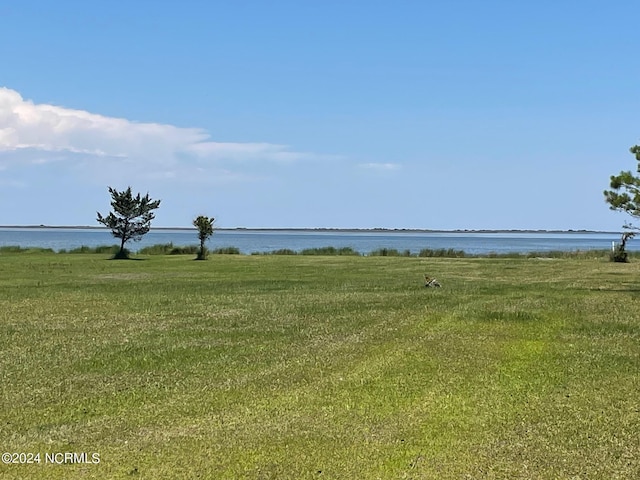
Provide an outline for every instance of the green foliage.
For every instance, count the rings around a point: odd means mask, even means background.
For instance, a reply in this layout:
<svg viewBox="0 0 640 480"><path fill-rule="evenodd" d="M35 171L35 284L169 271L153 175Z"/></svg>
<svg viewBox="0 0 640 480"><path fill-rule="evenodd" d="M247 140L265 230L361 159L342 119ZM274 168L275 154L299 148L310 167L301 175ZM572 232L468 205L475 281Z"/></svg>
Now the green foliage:
<svg viewBox="0 0 640 480"><path fill-rule="evenodd" d="M239 248L235 247L221 247L211 251L210 253L215 254L235 255L239 255L241 253L240 252Z"/></svg>
<svg viewBox="0 0 640 480"><path fill-rule="evenodd" d="M214 217L209 217L200 215L193 221L193 225L197 228L198 232L198 237L200 241L200 249L198 253L197 260L205 260L207 252L205 245L206 240L213 235L213 224L215 220Z"/></svg>
<svg viewBox="0 0 640 480"><path fill-rule="evenodd" d="M15 253L20 253L25 251L28 249L19 246L17 245L8 245L6 246L1 246L0 249L0 253L4 254Z"/></svg>
<svg viewBox="0 0 640 480"><path fill-rule="evenodd" d="M605 201L609 204L611 210L624 212L636 219L640 219L640 177L633 175L631 171L623 171L618 174L610 177L610 186L611 190L604 190ZM626 240L632 238L633 234L626 237L623 233L623 240L620 245L616 246L614 250L611 254L612 261L621 262L626 262L627 260L625 249ZM629 149L639 163L637 169L640 173L640 145L635 145ZM640 230L638 227L631 224L627 223L622 227L628 230Z"/></svg>
<svg viewBox="0 0 640 480"><path fill-rule="evenodd" d="M91 247L84 245L81 246L73 249L72 249L67 252L63 253L78 254L93 253L93 249ZM116 250L117 251L113 253L115 253L118 251Z"/></svg>
<svg viewBox="0 0 640 480"><path fill-rule="evenodd" d="M68 251L64 250L60 250L59 253L80 254L85 254L89 253L96 254L103 254L107 253L112 254L117 254L120 248L118 245L103 245L92 247L94 248L84 245L83 246L72 249ZM127 254L131 253L126 249L125 250Z"/></svg>
<svg viewBox="0 0 640 480"><path fill-rule="evenodd" d="M555 259L598 259L609 258L615 262L612 250L579 250L567 251L561 250L520 253L516 252L499 253L493 252L485 254L468 254L462 250L448 249L423 249L417 254L413 254L407 249L400 251L396 249L382 248L369 252L366 256L375 257L381 256L396 257L450 258L530 259L544 258ZM275 256L316 255L338 256L343 255L361 256L358 252L349 247L339 248L328 246L326 247L305 249L299 252L288 248L263 252L254 252L250 255ZM190 255L199 253L199 245L177 246L171 242L164 244L156 244L139 249L138 253L144 255ZM95 247L83 246L68 250L58 250L59 254L116 254L120 247L116 245L103 245ZM25 248L18 246L2 246L0 250L0 254L17 253L46 253L53 251L49 248ZM208 252L214 254L222 254L241 255L240 248L233 246L217 248ZM630 252L624 251L627 259L640 258L640 252ZM630 238L632 235L630 231L623 234ZM131 253L125 248L127 254Z"/></svg>
<svg viewBox="0 0 640 480"><path fill-rule="evenodd" d="M200 247L196 245L182 246L176 246L172 243L167 243L165 244L157 244L140 249L138 253L145 255L172 255L199 254L200 250ZM222 247L211 251L208 253L217 254L240 254L240 250L236 247Z"/></svg>
<svg viewBox="0 0 640 480"><path fill-rule="evenodd" d="M266 254L271 255L297 255L297 252L291 249L286 248L284 249L280 249L268 252L264 253Z"/></svg>
<svg viewBox="0 0 640 480"><path fill-rule="evenodd" d="M331 246L325 247L303 249L300 253L302 255L324 255L331 256L335 255L342 256L359 256L360 254L351 247L344 247L338 248Z"/></svg>
<svg viewBox="0 0 640 480"><path fill-rule="evenodd" d="M380 249L374 250L368 253L368 256L395 256L395 257L399 256L399 253L397 249L381 248Z"/></svg>
<svg viewBox="0 0 640 480"><path fill-rule="evenodd" d="M113 254L117 252L120 246L116 245L99 245L93 249L93 252L97 254L111 253Z"/></svg>
<svg viewBox="0 0 640 480"><path fill-rule="evenodd" d="M610 253L610 261L620 263L628 263L628 254L622 246L618 243Z"/></svg>
<svg viewBox="0 0 640 480"><path fill-rule="evenodd" d="M111 206L113 210L105 218L97 211L97 221L110 228L114 237L121 239L121 244L119 250L114 257L119 259L128 258L128 253L124 247L125 243L130 240L139 241L150 229L151 222L155 217L153 211L159 207L161 200L155 201L151 200L148 193L143 197L139 193L134 197L130 186L124 191L120 192L111 187L107 187L112 197Z"/></svg>
<svg viewBox="0 0 640 480"><path fill-rule="evenodd" d="M456 250L452 248L446 249L431 249L427 248L421 250L418 254L419 257L428 257L451 258L462 258L467 256L465 252L461 250Z"/></svg>
<svg viewBox="0 0 640 480"><path fill-rule="evenodd" d="M380 248L369 253L368 256L384 256L397 257L401 256L406 257L412 257L410 250L407 249L401 252L396 249Z"/></svg>
<svg viewBox="0 0 640 480"><path fill-rule="evenodd" d="M313 256L317 255L318 256L360 256L360 253L349 247L344 247L338 248L331 246L324 247L309 248L297 251L287 248L263 252L253 252L252 255L286 256L304 255Z"/></svg>
<svg viewBox="0 0 640 480"><path fill-rule="evenodd" d="M32 247L25 248L18 246L2 246L0 249L0 254L21 253L51 253L55 252L50 248Z"/></svg>
<svg viewBox="0 0 640 480"><path fill-rule="evenodd" d="M198 246L194 245L189 245L191 246L177 246L173 248L169 251L169 255L182 255L187 254L191 255L199 252L199 250Z"/></svg>
<svg viewBox="0 0 640 480"><path fill-rule="evenodd" d="M130 252L125 248L121 248L123 249L120 249L114 254L113 259L129 259L130 257Z"/></svg>
<svg viewBox="0 0 640 480"><path fill-rule="evenodd" d="M577 259L601 259L606 258L609 253L609 250L573 250L569 251L565 250L553 250L549 251L533 251L525 253L512 252L504 253L499 253L493 252L483 255L467 255L467 257L478 258L507 259Z"/></svg>
<svg viewBox="0 0 640 480"><path fill-rule="evenodd" d="M194 245L188 246L175 246L172 242L164 244L157 244L140 249L138 253L145 255L174 255L193 254L198 252L198 246Z"/></svg>
<svg viewBox="0 0 640 480"><path fill-rule="evenodd" d="M620 244L616 244L610 254L610 261L620 263L628 263L628 254L626 251L626 243L629 239L633 238L636 234L635 232L624 232L621 237L621 241Z"/></svg>
<svg viewBox="0 0 640 480"><path fill-rule="evenodd" d="M139 254L148 255L167 255L175 248L172 242L164 244L156 244L149 246L143 248L138 251Z"/></svg>
<svg viewBox="0 0 640 480"><path fill-rule="evenodd" d="M417 254L413 254L407 249L400 251L396 249L382 248L370 252L366 256L375 257L382 256L397 257L448 258L482 258L505 259L545 258L564 259L603 259L609 255L610 250L600 250L546 251L522 253L515 252L499 253L493 252L485 254L468 254L462 250L450 249L423 249ZM358 252L349 247L339 248L329 246L325 247L304 249L300 252L287 248L263 252L251 252L252 256L278 256L315 255L338 256L342 255L361 256ZM138 253L148 255L177 255L198 253L199 247L195 245L187 246L174 246L172 242L165 244L158 244L141 249ZM214 254L230 254L241 255L240 248L231 246L214 249L208 252ZM640 255L636 253L628 253L629 257L634 257Z"/></svg>

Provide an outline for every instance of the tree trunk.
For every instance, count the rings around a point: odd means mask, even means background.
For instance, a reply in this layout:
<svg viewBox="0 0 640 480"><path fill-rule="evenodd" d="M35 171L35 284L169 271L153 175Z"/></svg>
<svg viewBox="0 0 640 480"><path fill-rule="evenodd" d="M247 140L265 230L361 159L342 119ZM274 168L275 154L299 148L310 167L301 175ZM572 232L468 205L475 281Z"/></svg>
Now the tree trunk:
<svg viewBox="0 0 640 480"><path fill-rule="evenodd" d="M124 248L125 242L124 235L122 239L121 238L121 243L119 252L116 254L115 258L118 259L124 259L128 258Z"/></svg>

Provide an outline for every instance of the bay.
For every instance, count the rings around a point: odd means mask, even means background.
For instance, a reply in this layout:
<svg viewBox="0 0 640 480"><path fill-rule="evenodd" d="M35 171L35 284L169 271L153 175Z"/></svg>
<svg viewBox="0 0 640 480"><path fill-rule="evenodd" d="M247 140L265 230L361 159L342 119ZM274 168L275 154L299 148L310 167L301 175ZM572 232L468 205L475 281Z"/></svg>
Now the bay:
<svg viewBox="0 0 640 480"><path fill-rule="evenodd" d="M268 252L283 249L299 250L332 246L337 248L350 247L364 255L380 248L408 250L414 255L423 249L448 249L461 250L469 254L516 253L559 251L610 250L612 243L620 240L620 233L555 232L461 232L386 231L253 230L217 230L206 246L211 249L227 247L236 247L244 254ZM62 228L32 228L0 227L0 246L18 245L24 248L31 247L51 248L56 251L63 249L68 250L84 246L92 247L120 243L107 229ZM176 246L198 245L196 230L183 229L153 229L139 242L128 242L127 247L133 251L156 244L172 243ZM632 240L628 244L628 251L640 251L640 243Z"/></svg>

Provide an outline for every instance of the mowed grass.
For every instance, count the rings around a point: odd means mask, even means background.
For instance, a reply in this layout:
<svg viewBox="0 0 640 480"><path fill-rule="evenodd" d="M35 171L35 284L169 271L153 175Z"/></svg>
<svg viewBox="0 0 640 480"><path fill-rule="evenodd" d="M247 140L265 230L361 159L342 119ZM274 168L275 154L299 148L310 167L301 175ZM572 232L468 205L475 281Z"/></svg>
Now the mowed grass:
<svg viewBox="0 0 640 480"><path fill-rule="evenodd" d="M0 254L0 451L41 453L41 465L0 465L0 478L57 479L91 478L404 479L640 479L640 263L612 264L605 259L452 259L387 257L211 256L207 262L194 262L190 256L140 256L138 261L112 261L99 254L42 254ZM100 464L44 464L45 452L99 453ZM440 289L425 289L421 278L426 272L444 284Z"/></svg>

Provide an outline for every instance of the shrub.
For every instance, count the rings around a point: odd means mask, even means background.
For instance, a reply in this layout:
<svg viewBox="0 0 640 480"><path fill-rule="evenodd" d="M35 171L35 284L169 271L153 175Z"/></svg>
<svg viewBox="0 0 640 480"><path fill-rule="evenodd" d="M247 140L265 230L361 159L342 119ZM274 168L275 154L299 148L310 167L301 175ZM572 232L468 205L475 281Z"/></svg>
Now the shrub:
<svg viewBox="0 0 640 480"><path fill-rule="evenodd" d="M426 248L421 250L418 254L419 257L430 257L453 258L462 258L468 255L462 250L456 250L452 248L446 249L430 249ZM488 255L491 256L491 254Z"/></svg>
<svg viewBox="0 0 640 480"><path fill-rule="evenodd" d="M223 247L210 251L210 253L215 254L229 254L236 255L240 254L240 252L239 248L235 247Z"/></svg>
<svg viewBox="0 0 640 480"><path fill-rule="evenodd" d="M301 255L325 255L329 256L342 255L352 255L356 256L361 255L351 247L343 247L339 249L332 246L326 246L328 247L311 248L305 249L300 252Z"/></svg>
<svg viewBox="0 0 640 480"><path fill-rule="evenodd" d="M114 254L120 249L119 245L115 244L113 245L104 245L96 246L93 251L97 254L111 253ZM124 249L128 252L130 251L126 249Z"/></svg>
<svg viewBox="0 0 640 480"><path fill-rule="evenodd" d="M143 248L139 252L140 254L151 255L184 255L199 254L200 250L199 246L195 245L181 246L176 246L172 243L165 244L157 244ZM240 250L236 247L224 247L213 250L207 250L207 253L220 254L240 254Z"/></svg>
<svg viewBox="0 0 640 480"><path fill-rule="evenodd" d="M550 251L538 252L529 252L525 254L519 254L519 257L532 258L544 258L567 259L595 259L604 257L608 254L606 250L575 250L571 251L555 250Z"/></svg>
<svg viewBox="0 0 640 480"><path fill-rule="evenodd" d="M297 255L297 252L291 249L285 249L280 249L268 252L267 253L267 254L272 255Z"/></svg>
<svg viewBox="0 0 640 480"><path fill-rule="evenodd" d="M131 251L126 248L121 248L123 249L118 248L118 251L114 254L112 258L115 259L129 259L130 257Z"/></svg>
<svg viewBox="0 0 640 480"><path fill-rule="evenodd" d="M200 250L198 246L196 245L192 245L188 246L184 246L174 247L167 253L170 255L197 254L198 254Z"/></svg>
<svg viewBox="0 0 640 480"><path fill-rule="evenodd" d="M148 255L164 255L168 254L175 248L172 242L165 244L156 244L140 249L138 253Z"/></svg>
<svg viewBox="0 0 640 480"><path fill-rule="evenodd" d="M610 253L609 258L611 262L624 263L628 263L628 254L623 246L618 243Z"/></svg>
<svg viewBox="0 0 640 480"><path fill-rule="evenodd" d="M32 247L25 250L28 253L55 253L53 249L51 248Z"/></svg>
<svg viewBox="0 0 640 480"><path fill-rule="evenodd" d="M83 246L72 249L68 251L59 250L59 253L81 254L88 253L103 254L107 253L111 254L115 254L119 251L120 247L117 245L102 245L91 248L91 247L83 245Z"/></svg>
<svg viewBox="0 0 640 480"><path fill-rule="evenodd" d="M0 253L20 253L26 251L26 250L19 246L15 245L10 245L8 246L4 246L0 247Z"/></svg>
<svg viewBox="0 0 640 480"><path fill-rule="evenodd" d="M18 246L2 246L0 249L0 253L4 254L7 253L54 253L53 249L49 248L35 247L29 247L25 248Z"/></svg>
<svg viewBox="0 0 640 480"><path fill-rule="evenodd" d="M92 253L92 249L90 247L83 245L83 246L75 248L70 250L69 253L77 254L86 253Z"/></svg>
<svg viewBox="0 0 640 480"><path fill-rule="evenodd" d="M401 256L406 257L412 257L410 250L406 249L401 252L396 249L382 248L373 251L369 253L369 256L386 256L397 257Z"/></svg>

